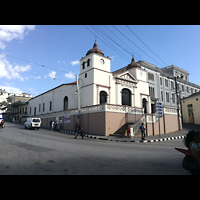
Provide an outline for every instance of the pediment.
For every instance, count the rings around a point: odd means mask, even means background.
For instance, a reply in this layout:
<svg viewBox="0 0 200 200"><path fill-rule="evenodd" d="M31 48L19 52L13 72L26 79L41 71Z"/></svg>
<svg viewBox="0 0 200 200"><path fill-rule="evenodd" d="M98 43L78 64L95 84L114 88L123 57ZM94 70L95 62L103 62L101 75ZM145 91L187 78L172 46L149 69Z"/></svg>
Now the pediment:
<svg viewBox="0 0 200 200"><path fill-rule="evenodd" d="M115 76L116 79L121 79L121 80L130 82L134 83L138 83L138 79L137 81L136 77L134 77L129 71L127 72L126 70L126 72L116 75Z"/></svg>

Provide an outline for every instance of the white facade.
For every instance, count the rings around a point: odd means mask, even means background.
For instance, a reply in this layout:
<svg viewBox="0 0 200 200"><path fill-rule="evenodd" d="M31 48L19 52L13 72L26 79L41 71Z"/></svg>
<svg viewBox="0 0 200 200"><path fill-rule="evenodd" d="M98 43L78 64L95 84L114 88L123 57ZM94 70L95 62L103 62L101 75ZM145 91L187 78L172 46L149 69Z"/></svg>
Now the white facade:
<svg viewBox="0 0 200 200"><path fill-rule="evenodd" d="M85 107L87 106L100 104L100 93L104 91L107 95L106 103L111 104L122 105L122 89L128 89L131 93L131 107L142 107L142 99L145 97L148 103L150 101L149 94L148 83L146 83L146 72L140 68L136 67L130 70L126 71L122 73L116 74L110 72L110 58L103 56L105 55L94 53L96 52L92 52L80 60L80 72L79 80L81 95L81 107ZM148 107L149 112L151 107Z"/></svg>
<svg viewBox="0 0 200 200"><path fill-rule="evenodd" d="M64 109L64 100L66 96L68 99L68 109L72 109L77 108L77 95L75 94L76 88L76 84L74 83L71 84L64 84L57 87L40 95L29 100L28 113L29 116L39 115L43 115L49 113L57 112L65 110Z"/></svg>
<svg viewBox="0 0 200 200"><path fill-rule="evenodd" d="M165 106L172 107L177 107L177 98L176 94L175 77L179 78L176 78L177 84L177 92L179 99L189 96L200 91L200 86L189 82L189 73L186 71L176 66L172 65L161 69L152 64L145 61L140 61L137 63L140 63L142 69L144 69L147 73L147 77L146 82L148 82L149 86L149 93L152 99L156 99L154 100L159 101Z"/></svg>

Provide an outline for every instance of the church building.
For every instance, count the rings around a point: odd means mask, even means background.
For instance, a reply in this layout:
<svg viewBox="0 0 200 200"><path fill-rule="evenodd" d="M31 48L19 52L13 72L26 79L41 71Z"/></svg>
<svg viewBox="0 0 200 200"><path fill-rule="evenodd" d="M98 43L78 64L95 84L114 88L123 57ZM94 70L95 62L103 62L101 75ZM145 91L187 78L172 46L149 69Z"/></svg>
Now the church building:
<svg viewBox="0 0 200 200"><path fill-rule="evenodd" d="M106 136L117 133L124 129L128 125L132 125L133 129L133 134L136 134L142 122L144 122L146 127L147 135L155 135L159 134L159 120L160 122L160 134L166 134L182 128L178 126L178 122L181 122L180 115L177 114L177 108L169 103L166 107L164 102L161 104L162 114L160 121L156 112L156 105L160 99L152 96L153 91L150 87L149 80L150 77L149 70L152 66L146 62L142 61L137 62L132 58L131 63L114 72L111 72L111 58L105 56L102 50L99 49L95 40L93 48L88 51L85 56L80 59L80 72L78 82L63 84L29 100L28 109L28 113L29 117L40 117L42 120L42 127L50 127L50 121L61 121L62 125L65 130L74 131L76 122L83 122L84 132L90 134L94 134ZM80 100L78 100L78 90L80 95Z"/></svg>

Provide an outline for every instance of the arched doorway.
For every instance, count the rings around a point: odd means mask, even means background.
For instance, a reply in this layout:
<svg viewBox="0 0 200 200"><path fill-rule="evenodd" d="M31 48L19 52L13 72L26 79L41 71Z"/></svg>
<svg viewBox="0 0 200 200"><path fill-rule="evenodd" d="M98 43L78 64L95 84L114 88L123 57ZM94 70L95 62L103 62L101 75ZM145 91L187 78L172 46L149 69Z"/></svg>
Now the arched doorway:
<svg viewBox="0 0 200 200"><path fill-rule="evenodd" d="M68 98L69 97L65 96L64 101L64 110L68 110Z"/></svg>
<svg viewBox="0 0 200 200"><path fill-rule="evenodd" d="M143 98L142 101L142 106L144 109L144 114L148 113L147 112L147 102L146 98Z"/></svg>
<svg viewBox="0 0 200 200"><path fill-rule="evenodd" d="M107 102L107 93L105 91L101 91L100 94L100 104L108 103Z"/></svg>
<svg viewBox="0 0 200 200"><path fill-rule="evenodd" d="M128 89L123 89L122 92L122 105L126 105L131 106L131 91Z"/></svg>

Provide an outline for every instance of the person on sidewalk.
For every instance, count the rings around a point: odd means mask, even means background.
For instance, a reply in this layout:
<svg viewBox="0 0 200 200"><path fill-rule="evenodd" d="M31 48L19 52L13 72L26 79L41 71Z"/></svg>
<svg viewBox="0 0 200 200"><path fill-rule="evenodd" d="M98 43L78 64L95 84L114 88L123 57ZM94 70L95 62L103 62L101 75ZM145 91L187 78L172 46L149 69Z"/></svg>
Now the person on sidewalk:
<svg viewBox="0 0 200 200"><path fill-rule="evenodd" d="M53 132L54 126L54 122L52 120L51 125L51 129Z"/></svg>
<svg viewBox="0 0 200 200"><path fill-rule="evenodd" d="M78 132L76 136L75 135L75 140L78 136L78 135L82 136L82 140L83 138L83 123L81 123L78 127Z"/></svg>
<svg viewBox="0 0 200 200"><path fill-rule="evenodd" d="M75 132L79 133L78 132L78 126L79 126L77 121L76 120L75 127Z"/></svg>
<svg viewBox="0 0 200 200"><path fill-rule="evenodd" d="M141 140L145 140L145 132L144 123L142 123L140 127L141 131Z"/></svg>
<svg viewBox="0 0 200 200"><path fill-rule="evenodd" d="M130 139L130 129L128 124L127 129L127 138Z"/></svg>
<svg viewBox="0 0 200 200"><path fill-rule="evenodd" d="M4 128L5 128L4 121L3 119L1 122L1 127Z"/></svg>

